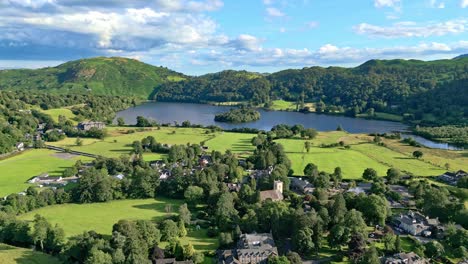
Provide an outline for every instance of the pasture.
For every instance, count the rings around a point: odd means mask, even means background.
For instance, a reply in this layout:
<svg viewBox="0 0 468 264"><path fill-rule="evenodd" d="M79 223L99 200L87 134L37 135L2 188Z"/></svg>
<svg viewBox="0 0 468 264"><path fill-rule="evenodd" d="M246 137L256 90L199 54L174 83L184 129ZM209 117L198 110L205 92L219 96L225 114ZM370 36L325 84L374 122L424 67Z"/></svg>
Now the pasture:
<svg viewBox="0 0 468 264"><path fill-rule="evenodd" d="M53 224L59 224L64 230L67 237L77 235L89 230L94 230L99 233L111 235L112 231L112 225L122 219L135 220L139 219L148 220L160 220L167 216L175 214L182 203L181 200L158 198L157 200L153 199L120 200L103 203L79 204L69 204L49 206L35 210L20 216L20 219L27 220L34 220L34 215L39 214L45 217ZM172 206L172 212L166 212L166 205Z"/></svg>
<svg viewBox="0 0 468 264"><path fill-rule="evenodd" d="M113 225L122 219L133 220L146 220L159 221L164 219L169 216L177 214L179 206L184 202L181 200L162 198L152 199L118 200L105 203L79 204L67 204L44 207L22 215L18 217L23 220L33 220L35 214L40 214L53 224L59 224L64 230L67 237L75 236L89 230L93 230L99 233L107 235L111 235ZM183 245L191 242L196 250L207 251L215 250L218 246L218 242L217 238L208 238L206 229L197 230L188 228L188 235L180 239ZM162 242L162 246L166 245Z"/></svg>
<svg viewBox="0 0 468 264"><path fill-rule="evenodd" d="M29 249L16 247L3 244L0 244L0 263L5 264L15 264L19 263L24 264L58 264L62 263L57 259L49 255Z"/></svg>
<svg viewBox="0 0 468 264"><path fill-rule="evenodd" d="M12 157L0 161L1 174L0 175L0 197L13 193L18 193L28 188L31 184L26 183L32 177L45 173L48 173L52 176L62 175L61 174L65 168L70 167L78 160L90 160L90 158L76 156L70 157L61 155L57 152L44 149L31 149Z"/></svg>

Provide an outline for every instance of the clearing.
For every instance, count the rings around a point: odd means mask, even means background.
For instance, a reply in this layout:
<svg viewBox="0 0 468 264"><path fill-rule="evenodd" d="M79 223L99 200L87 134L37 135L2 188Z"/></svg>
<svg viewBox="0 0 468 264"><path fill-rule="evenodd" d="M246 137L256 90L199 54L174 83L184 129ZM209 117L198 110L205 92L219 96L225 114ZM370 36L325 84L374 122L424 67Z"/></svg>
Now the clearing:
<svg viewBox="0 0 468 264"><path fill-rule="evenodd" d="M49 255L29 249L16 247L4 244L0 244L0 263L5 264L15 264L19 263L24 264L58 264L62 263L57 259Z"/></svg>

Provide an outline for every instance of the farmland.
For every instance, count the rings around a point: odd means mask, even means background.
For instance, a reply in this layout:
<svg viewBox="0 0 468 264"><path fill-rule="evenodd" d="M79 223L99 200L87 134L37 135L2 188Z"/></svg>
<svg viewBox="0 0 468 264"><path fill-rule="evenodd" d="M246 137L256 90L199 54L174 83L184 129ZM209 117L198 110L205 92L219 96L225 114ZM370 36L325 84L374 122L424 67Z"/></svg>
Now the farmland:
<svg viewBox="0 0 468 264"><path fill-rule="evenodd" d="M0 161L1 172L0 177L0 195L2 197L11 193L16 193L24 190L31 185L27 183L28 179L43 173L48 173L52 176L61 174L64 169L73 165L78 160L90 160L88 158L73 156L63 155L53 151L42 149L34 149L32 150L28 150L20 154Z"/></svg>
<svg viewBox="0 0 468 264"><path fill-rule="evenodd" d="M58 264L62 263L57 259L49 255L29 249L15 247L3 244L0 244L0 263L5 264L13 264L17 263L26 264Z"/></svg>

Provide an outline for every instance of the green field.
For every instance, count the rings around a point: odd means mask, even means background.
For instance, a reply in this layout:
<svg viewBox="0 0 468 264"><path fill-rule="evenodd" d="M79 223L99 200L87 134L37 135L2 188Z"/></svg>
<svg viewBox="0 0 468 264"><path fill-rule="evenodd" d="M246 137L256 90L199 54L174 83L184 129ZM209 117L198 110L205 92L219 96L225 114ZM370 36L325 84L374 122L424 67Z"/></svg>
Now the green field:
<svg viewBox="0 0 468 264"><path fill-rule="evenodd" d="M75 146L76 138L67 138L61 141L49 143L52 145L63 147L68 147L74 150L101 155L107 157L118 157L124 154L130 154L132 142L143 139L144 137L151 136L155 137L156 141L170 145L175 144L186 144L188 143L197 144L214 136L213 135L205 134L206 129L186 128L169 128L163 127L159 130L155 129L148 129L142 132L138 132L130 134L125 133L130 129L126 128L112 127L108 128L110 135L103 140L91 139L84 139L82 146ZM175 135L172 131L176 131Z"/></svg>
<svg viewBox="0 0 468 264"><path fill-rule="evenodd" d="M3 244L0 244L0 263L3 264L58 264L62 263L57 259L49 255L29 249L15 247Z"/></svg>
<svg viewBox="0 0 468 264"><path fill-rule="evenodd" d="M242 156L247 156L251 154L255 148L251 143L252 138L255 137L255 134L236 133L224 132L220 132L222 133L217 133L215 137L206 141L205 146L209 147L209 150L215 150L219 151L224 152L229 149L233 152L241 155Z"/></svg>
<svg viewBox="0 0 468 264"><path fill-rule="evenodd" d="M58 223L64 230L67 237L76 235L91 229L103 234L111 234L113 224L122 219L137 220L135 219L156 220L162 220L166 215L172 215L165 212L165 207L168 203L172 205L172 211L176 213L182 201L178 200L166 199L161 198L157 200L151 199L121 200L104 203L80 204L70 204L49 206L21 215L19 219L32 220L35 214L39 214L46 217L50 222L54 224Z"/></svg>
<svg viewBox="0 0 468 264"><path fill-rule="evenodd" d="M62 155L54 151L42 149L34 149L32 150L28 150L18 155L0 161L1 174L0 175L0 197L13 193L21 192L31 185L26 182L31 178L46 172L52 176L55 175L60 175L64 169L73 165L78 160L90 160L90 158Z"/></svg>
<svg viewBox="0 0 468 264"><path fill-rule="evenodd" d="M70 109L66 108L58 108L56 109L42 110L42 112L51 116L55 123L59 121L59 117L60 115L64 116L69 120L76 124L78 122L74 121L74 119L76 116Z"/></svg>
<svg viewBox="0 0 468 264"><path fill-rule="evenodd" d="M177 213L179 207L184 201L178 200L162 198L154 199L119 200L106 203L78 204L71 204L48 206L22 215L18 218L25 220L30 220L34 219L34 215L39 214L46 217L52 224L59 224L64 230L67 237L77 235L89 230L93 230L99 233L109 235L112 233L112 226L121 219L136 220L140 219L158 221L166 217ZM206 229L195 230L189 229L188 236L180 239L183 244L190 242L193 244L196 250L215 250L219 244L217 238L208 238ZM166 205L171 205L171 212L166 212Z"/></svg>

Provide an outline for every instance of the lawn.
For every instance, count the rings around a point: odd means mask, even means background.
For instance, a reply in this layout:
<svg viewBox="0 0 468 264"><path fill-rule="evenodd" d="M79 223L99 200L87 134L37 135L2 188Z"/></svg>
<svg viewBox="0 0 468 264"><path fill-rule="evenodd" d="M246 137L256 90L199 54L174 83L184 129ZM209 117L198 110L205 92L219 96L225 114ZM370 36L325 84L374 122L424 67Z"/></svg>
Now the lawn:
<svg viewBox="0 0 468 264"><path fill-rule="evenodd" d="M0 175L0 197L13 193L21 192L31 185L27 183L29 179L40 174L47 172L52 176L55 175L61 175L62 171L66 168L74 165L77 160L90 160L90 158L75 156L72 157L68 156L63 156L57 152L44 149L31 149L33 150L28 150L20 154L0 161L1 174Z"/></svg>
<svg viewBox="0 0 468 264"><path fill-rule="evenodd" d="M380 175L384 175L388 167L360 152L350 149L345 149L341 147L325 148L320 147L321 144L329 144L338 142L342 137L348 135L344 132L333 131L335 132L318 133L320 134L314 139L310 141L313 145L308 154L305 150L304 147L305 140L297 138L291 139L281 139L276 141L283 145L286 153L292 162L292 167L296 175L303 175L303 170L308 163L313 163L318 166L319 170L332 173L336 167L341 167L343 174L343 178L348 179L360 179L363 172L366 168L374 168Z"/></svg>
<svg viewBox="0 0 468 264"><path fill-rule="evenodd" d="M24 264L58 264L62 263L57 259L49 255L29 249L15 247L3 244L0 244L0 264L15 264L19 263Z"/></svg>
<svg viewBox="0 0 468 264"><path fill-rule="evenodd" d="M390 167L394 167L400 169L398 170L409 172L417 176L434 176L442 174L446 171L441 168L430 163L419 160L407 155L397 152L385 147L379 146L375 144L370 143L366 143L362 144L353 145L351 149L356 150L377 161Z"/></svg>
<svg viewBox="0 0 468 264"><path fill-rule="evenodd" d="M70 109L66 108L55 108L57 109L41 110L41 111L46 114L50 115L55 122L57 122L59 121L59 117L60 115L64 116L69 120L76 124L78 122L74 121L74 119L76 116Z"/></svg>
<svg viewBox="0 0 468 264"><path fill-rule="evenodd" d="M105 203L79 204L71 204L48 206L19 216L20 219L27 220L32 220L37 213L44 216L53 224L59 224L64 230L67 237L77 235L89 230L93 230L99 233L107 235L112 234L112 226L121 219L136 220L140 219L158 221L163 219L178 212L178 207L184 202L181 200L170 199L164 198L155 199L142 199L113 201ZM180 239L182 244L186 244L190 241L196 250L205 251L214 251L218 246L218 238L208 238L206 229L195 230L194 228L188 228L188 236ZM166 212L166 205L171 205L171 212ZM167 244L161 243L162 248Z"/></svg>
<svg viewBox="0 0 468 264"><path fill-rule="evenodd" d="M280 111L295 111L296 109L296 102L292 102L283 100L273 100L270 108L271 110ZM313 103L305 103L305 106L310 108L311 111L315 111Z"/></svg>
<svg viewBox="0 0 468 264"><path fill-rule="evenodd" d="M83 146L75 146L76 138L67 138L58 142L52 142L49 144L62 147L68 147L74 150L101 155L107 157L118 157L124 154L130 154L132 142L143 139L144 137L151 136L155 137L156 141L162 143L171 145L174 144L188 144L186 143L198 144L202 141L209 139L214 136L211 134L205 134L206 129L188 128L171 128L163 127L159 130L155 129L147 129L143 131L127 134L128 128L109 127L108 131L110 135L103 140L89 139L83 139Z"/></svg>
<svg viewBox="0 0 468 264"><path fill-rule="evenodd" d="M219 151L224 152L229 149L235 153L239 154L242 156L247 156L251 154L255 148L251 143L252 138L255 137L255 134L238 133L224 132L220 132L222 133L217 133L215 137L206 141L205 146L209 147L210 150L215 150Z"/></svg>
<svg viewBox="0 0 468 264"><path fill-rule="evenodd" d="M122 219L137 220L137 219L150 220L160 220L167 216L175 213L183 201L170 199L158 198L157 200L152 199L121 200L104 203L80 204L71 204L48 206L22 215L18 218L26 220L32 220L37 213L44 216L53 224L59 224L64 230L67 237L76 235L88 230L93 230L99 233L106 234L112 234L112 225ZM168 204L172 205L172 213L166 213L165 208Z"/></svg>

